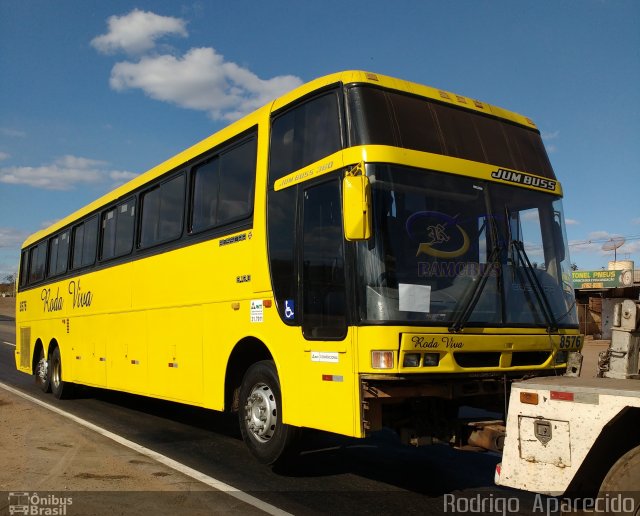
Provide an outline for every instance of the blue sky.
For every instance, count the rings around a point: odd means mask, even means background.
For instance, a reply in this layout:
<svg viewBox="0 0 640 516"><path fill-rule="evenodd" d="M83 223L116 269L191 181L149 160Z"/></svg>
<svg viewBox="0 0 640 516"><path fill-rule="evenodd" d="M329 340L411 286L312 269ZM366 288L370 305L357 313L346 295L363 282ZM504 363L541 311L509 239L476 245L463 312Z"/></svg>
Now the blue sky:
<svg viewBox="0 0 640 516"><path fill-rule="evenodd" d="M526 115L538 123L565 194L564 206L572 261L582 269L599 269L614 257L600 248L612 236L628 237L617 257L640 260L640 2L594 0L570 1L352 1L198 1L0 0L0 279L16 270L20 243L30 233L54 222L114 187L223 127L229 120L304 81L343 69L362 69L403 78L482 100Z"/></svg>

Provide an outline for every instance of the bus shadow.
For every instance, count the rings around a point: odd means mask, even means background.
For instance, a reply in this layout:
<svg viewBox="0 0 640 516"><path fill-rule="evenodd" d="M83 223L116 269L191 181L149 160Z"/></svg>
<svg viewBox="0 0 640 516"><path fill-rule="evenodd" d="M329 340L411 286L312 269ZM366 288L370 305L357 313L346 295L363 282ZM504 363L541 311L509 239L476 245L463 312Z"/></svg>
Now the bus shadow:
<svg viewBox="0 0 640 516"><path fill-rule="evenodd" d="M126 409L134 413L141 413L171 421L180 425L187 425L186 431L194 428L209 432L213 430L217 433L232 438L241 439L236 414L225 413L170 401L104 389L82 386L74 391L75 400L86 399L96 400ZM145 428L145 436L155 442L168 440L164 438L154 439ZM165 428L163 434L167 433Z"/></svg>
<svg viewBox="0 0 640 516"><path fill-rule="evenodd" d="M272 467L272 473L278 477L302 480L351 474L388 485L391 492L400 489L428 496L440 496L455 490L495 488L493 476L496 464L501 460L498 454L456 450L446 445L434 445L417 448L401 444L394 432L384 430L367 439L358 439L312 430L303 430L301 451L286 462ZM162 419L170 424L141 424L136 432L148 441L163 444L189 440L205 440L211 437L211 433L237 441L241 440L236 414L223 413L173 402L109 390L81 386L74 394L77 400L88 399L100 401L107 411L110 404L130 411L133 418L139 413ZM246 461L252 461L247 452Z"/></svg>
<svg viewBox="0 0 640 516"><path fill-rule="evenodd" d="M446 445L438 444L417 448L401 444L392 431L382 431L371 437L361 440L317 432L309 432L308 444L294 460L272 469L280 476L311 477L333 476L348 473L420 494L431 496L440 496L455 490L495 488L494 479L495 466L501 459L498 454L457 450Z"/></svg>

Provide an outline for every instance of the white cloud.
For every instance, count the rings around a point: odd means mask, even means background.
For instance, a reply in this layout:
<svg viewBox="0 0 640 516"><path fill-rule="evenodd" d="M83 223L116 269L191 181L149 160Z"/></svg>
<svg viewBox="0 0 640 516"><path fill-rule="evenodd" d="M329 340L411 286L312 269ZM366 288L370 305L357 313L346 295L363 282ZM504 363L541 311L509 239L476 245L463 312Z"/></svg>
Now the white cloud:
<svg viewBox="0 0 640 516"><path fill-rule="evenodd" d="M632 219L631 223L635 225L640 225L640 218L636 218Z"/></svg>
<svg viewBox="0 0 640 516"><path fill-rule="evenodd" d="M109 170L107 162L68 155L57 159L51 164L34 167L25 166L0 168L0 183L19 185L24 185L51 190L70 190L81 184L93 184L100 183L108 179L119 181L126 177L122 174L130 174L129 178L135 175L129 172L125 172ZM110 176L115 173L115 177Z"/></svg>
<svg viewBox="0 0 640 516"><path fill-rule="evenodd" d="M0 227L0 248L11 248L20 247L21 243L28 237L28 233L18 230L14 228Z"/></svg>
<svg viewBox="0 0 640 516"><path fill-rule="evenodd" d="M565 220L565 224L568 225L578 225L580 224L578 220L569 218L566 218Z"/></svg>
<svg viewBox="0 0 640 516"><path fill-rule="evenodd" d="M109 171L109 177L113 182L115 187L123 184L129 181L137 176L138 174L126 171L114 171Z"/></svg>
<svg viewBox="0 0 640 516"><path fill-rule="evenodd" d="M4 152L0 152L0 161L6 160L7 159L11 157L10 154Z"/></svg>
<svg viewBox="0 0 640 516"><path fill-rule="evenodd" d="M93 39L90 44L100 52L106 54L111 54L121 51L131 54L139 54L155 48L156 40L166 35L175 35L184 37L188 35L185 21L179 18L163 16L150 12L135 9L124 16L112 16L107 20L108 32Z"/></svg>
<svg viewBox="0 0 640 516"><path fill-rule="evenodd" d="M1 127L0 128L0 135L5 136L18 138L22 138L26 136L26 132L18 130L9 128Z"/></svg>
<svg viewBox="0 0 640 516"><path fill-rule="evenodd" d="M284 93L300 85L302 81L297 77L290 75L278 76L268 79L262 79L249 70L225 59L212 47L192 48L182 55L157 52L156 40L167 35L187 36L186 21L180 18L162 16L136 9L124 16L111 16L108 20L108 32L93 39L91 43L99 52L109 54L121 51L139 56L135 61L118 62L112 68L109 85L116 91L139 89L153 99L174 104L180 107L207 112L213 120L234 120L258 108Z"/></svg>
<svg viewBox="0 0 640 516"><path fill-rule="evenodd" d="M120 62L113 67L110 81L111 87L117 91L129 89L140 89L153 99L169 102L185 108L204 111L216 120L234 120L260 107L283 93L300 85L302 81L297 77L289 75L263 80L249 70L232 62L228 62L212 48L193 48L180 58L171 55L149 56L141 58L138 62Z"/></svg>
<svg viewBox="0 0 640 516"><path fill-rule="evenodd" d="M541 136L545 144L546 149L549 153L553 153L557 152L558 148L556 144L549 143L550 141L555 140L559 137L559 131L555 131L553 132L541 132Z"/></svg>

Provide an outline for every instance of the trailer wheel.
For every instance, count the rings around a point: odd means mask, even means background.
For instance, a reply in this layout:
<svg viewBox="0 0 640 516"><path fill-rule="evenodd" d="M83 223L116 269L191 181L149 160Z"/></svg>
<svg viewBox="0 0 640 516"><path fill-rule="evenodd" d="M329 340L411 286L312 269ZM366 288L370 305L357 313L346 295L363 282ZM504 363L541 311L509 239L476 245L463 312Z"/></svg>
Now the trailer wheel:
<svg viewBox="0 0 640 516"><path fill-rule="evenodd" d="M73 388L73 384L62 380L62 367L60 351L58 347L54 347L49 364L50 369L51 389L54 396L58 399L62 399L69 396Z"/></svg>
<svg viewBox="0 0 640 516"><path fill-rule="evenodd" d="M633 511L629 512L629 506L622 505L625 514L640 515L640 492L637 490L640 485L640 446L637 446L626 453L616 461L605 477L600 487L599 496L602 497L607 494L612 495L621 494L624 503L629 499L633 499Z"/></svg>
<svg viewBox="0 0 640 516"><path fill-rule="evenodd" d="M50 373L49 362L46 358L44 350L42 347L40 347L38 359L35 370L35 381L41 390L46 393L50 392L51 388L51 382Z"/></svg>
<svg viewBox="0 0 640 516"><path fill-rule="evenodd" d="M274 464L288 458L294 450L298 429L282 422L282 402L279 379L273 361L261 361L252 365L247 371L243 379L240 391L239 423L243 440L251 452L262 464Z"/></svg>

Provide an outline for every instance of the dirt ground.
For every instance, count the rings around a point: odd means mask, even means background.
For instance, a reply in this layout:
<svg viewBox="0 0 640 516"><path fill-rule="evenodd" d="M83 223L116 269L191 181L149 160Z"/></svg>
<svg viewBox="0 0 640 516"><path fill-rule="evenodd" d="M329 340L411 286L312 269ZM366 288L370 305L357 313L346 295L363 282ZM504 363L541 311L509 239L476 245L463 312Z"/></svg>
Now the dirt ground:
<svg viewBox="0 0 640 516"><path fill-rule="evenodd" d="M0 315L5 316L11 317L15 317L15 298L11 297L5 297L7 298L0 297Z"/></svg>

